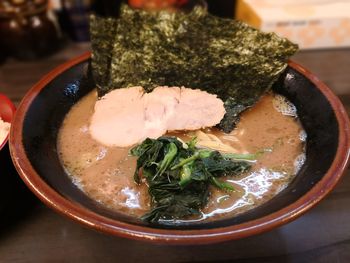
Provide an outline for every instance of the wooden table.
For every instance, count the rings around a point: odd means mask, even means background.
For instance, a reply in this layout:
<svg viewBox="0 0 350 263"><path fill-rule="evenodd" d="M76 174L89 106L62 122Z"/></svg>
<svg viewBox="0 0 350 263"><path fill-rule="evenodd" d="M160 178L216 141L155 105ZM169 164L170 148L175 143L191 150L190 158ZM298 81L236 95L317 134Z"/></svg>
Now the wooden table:
<svg viewBox="0 0 350 263"><path fill-rule="evenodd" d="M306 262L350 262L350 169L332 193L315 208L297 220L284 226L267 233L245 239L213 245L201 246L168 246L156 245L108 236L85 228L57 214L46 207L35 198L30 202L32 195L28 194L7 212L0 215L0 262L144 262L233 262ZM61 63L89 49L87 44L80 45L72 44L52 57L32 62L21 62L10 60L0 66L0 92L7 94L17 105L25 93L40 77ZM299 53L294 59L307 67L334 90L340 96L350 113L350 48L341 50L309 51Z"/></svg>

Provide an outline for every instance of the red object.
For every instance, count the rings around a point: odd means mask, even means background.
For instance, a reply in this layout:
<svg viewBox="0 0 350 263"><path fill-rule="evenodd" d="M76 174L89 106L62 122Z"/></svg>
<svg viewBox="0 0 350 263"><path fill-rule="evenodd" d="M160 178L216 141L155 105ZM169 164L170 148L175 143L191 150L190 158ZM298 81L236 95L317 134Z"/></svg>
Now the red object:
<svg viewBox="0 0 350 263"><path fill-rule="evenodd" d="M10 122L11 124L12 119L14 116L15 111L15 107L13 103L4 95L0 93L0 115L1 119L7 122ZM4 140L6 141L0 142L0 151L6 143L8 138Z"/></svg>

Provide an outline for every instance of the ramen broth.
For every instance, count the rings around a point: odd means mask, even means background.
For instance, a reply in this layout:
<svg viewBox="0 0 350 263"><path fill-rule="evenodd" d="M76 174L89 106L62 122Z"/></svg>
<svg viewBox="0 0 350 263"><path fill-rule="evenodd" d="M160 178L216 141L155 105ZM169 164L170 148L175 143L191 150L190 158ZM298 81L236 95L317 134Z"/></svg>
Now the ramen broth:
<svg viewBox="0 0 350 263"><path fill-rule="evenodd" d="M238 153L261 153L249 172L236 176L221 177L221 180L225 180L233 185L235 190L231 192L219 190L212 186L209 202L202 210L202 215L185 220L197 221L232 216L242 213L267 201L275 196L291 182L305 159L304 150L305 134L297 118L294 106L279 95L268 94L262 97L256 105L242 114L241 119L235 130L228 134L213 128L195 132L178 132L169 134L180 138L186 141L190 140L193 136L197 136L201 146L203 136L210 140L212 144L223 144L226 148ZM151 209L148 189L146 184L137 185L133 179L137 158L128 154L130 148L107 147L98 143L90 136L88 127L97 97L96 92L91 92L77 103L67 115L59 132L58 139L58 149L61 160L74 183L91 198L112 210L132 216L139 217Z"/></svg>

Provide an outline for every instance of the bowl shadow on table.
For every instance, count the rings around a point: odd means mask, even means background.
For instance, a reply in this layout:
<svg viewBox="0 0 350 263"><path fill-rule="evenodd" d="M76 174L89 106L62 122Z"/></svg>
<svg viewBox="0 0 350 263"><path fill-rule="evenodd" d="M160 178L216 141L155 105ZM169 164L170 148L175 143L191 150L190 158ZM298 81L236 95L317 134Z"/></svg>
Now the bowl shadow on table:
<svg viewBox="0 0 350 263"><path fill-rule="evenodd" d="M6 144L0 152L1 174L0 201L0 225L4 227L0 227L0 236L2 236L9 232L14 227L19 223L27 218L30 214L34 207L39 203L37 199L28 189L20 178L15 169L11 160L8 144Z"/></svg>

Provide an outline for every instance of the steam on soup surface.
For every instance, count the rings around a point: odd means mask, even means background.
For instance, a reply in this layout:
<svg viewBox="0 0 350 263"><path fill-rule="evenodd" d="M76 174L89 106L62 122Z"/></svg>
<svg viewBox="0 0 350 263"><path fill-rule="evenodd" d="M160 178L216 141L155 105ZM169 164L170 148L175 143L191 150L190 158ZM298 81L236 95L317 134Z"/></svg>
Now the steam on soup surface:
<svg viewBox="0 0 350 263"><path fill-rule="evenodd" d="M203 208L200 216L194 216L184 220L191 221L210 220L222 217L230 217L242 213L271 199L287 186L296 175L305 158L304 151L305 134L297 118L294 107L280 95L267 94L252 108L243 113L241 120L234 131L228 134L223 133L215 128L209 128L198 131L172 133L167 135L176 136L187 142L194 136L198 137L198 145L215 149L226 152L249 153L263 152L253 164L252 168L249 172L236 176L221 177L226 181L234 186L234 191L222 191L212 187L211 194L208 204ZM95 91L87 95L76 104L67 115L59 132L58 139L58 149L61 160L72 180L77 186L90 197L109 209L135 217L140 217L151 209L147 184L137 185L134 181L133 176L136 166L136 158L129 155L130 148L108 147L99 143L92 138L89 132L89 124L97 98Z"/></svg>

